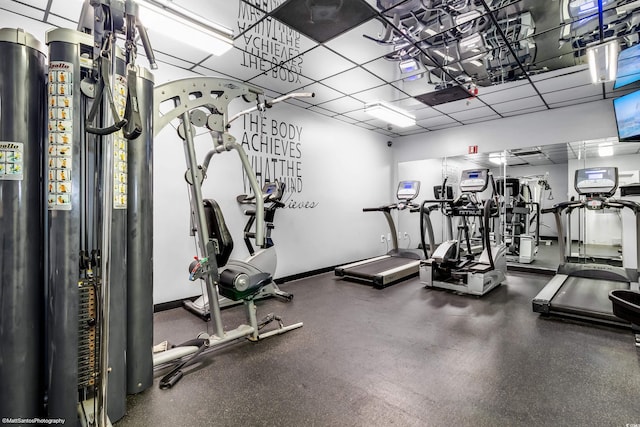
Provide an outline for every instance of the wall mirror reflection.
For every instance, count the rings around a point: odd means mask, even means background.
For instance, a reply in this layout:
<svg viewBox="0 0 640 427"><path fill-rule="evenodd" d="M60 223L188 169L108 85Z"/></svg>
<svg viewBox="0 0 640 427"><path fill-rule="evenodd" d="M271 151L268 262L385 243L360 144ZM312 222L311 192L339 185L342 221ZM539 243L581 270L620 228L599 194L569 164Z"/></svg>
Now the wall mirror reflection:
<svg viewBox="0 0 640 427"><path fill-rule="evenodd" d="M640 201L640 197L634 195L632 184L640 182L640 142L620 142L616 137L558 144L542 145L496 152L403 162L398 164L398 178L421 180L421 192L417 200L434 199L437 195L435 191L444 184L452 188L454 196L459 194L458 184L461 171L472 168L486 168L492 171L497 184L503 209L499 221L494 221L494 230L503 235L507 253L508 268L554 274L564 256L579 262L601 262L633 268L636 264L635 245L631 238L624 239L626 229L633 233L635 219L631 213L616 209L594 210L582 210L570 216L570 220L563 219L564 234L568 242L564 254L559 253L558 228L553 214L544 212L558 203L580 198L574 187L575 170L591 167L609 166L619 168L619 182L614 197ZM420 219L409 211L398 214L399 245L406 247L417 247L420 243ZM430 216L435 244L451 239L452 228L440 209L432 209ZM485 199L491 196L488 189L479 196ZM428 235L425 243L429 246Z"/></svg>

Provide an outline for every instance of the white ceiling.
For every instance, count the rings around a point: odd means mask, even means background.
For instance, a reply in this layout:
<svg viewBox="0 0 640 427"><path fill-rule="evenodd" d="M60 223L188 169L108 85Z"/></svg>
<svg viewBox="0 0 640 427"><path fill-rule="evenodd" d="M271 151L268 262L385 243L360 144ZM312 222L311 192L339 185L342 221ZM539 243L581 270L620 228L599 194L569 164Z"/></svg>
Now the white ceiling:
<svg viewBox="0 0 640 427"><path fill-rule="evenodd" d="M234 49L219 58L208 54L205 47L180 44L163 34L150 30L149 34L159 65L169 64L205 75L234 78L262 87L270 97L296 91L314 91L315 98L290 101L294 105L393 137L416 134L575 104L617 97L637 88L613 91L611 83L591 85L582 44L592 42L599 29L588 32L573 29L579 18L562 20L560 11L577 2L566 0L455 0L364 0L365 6L373 11L372 18L321 44L295 31L270 15L282 3L287 9L293 0L172 0L176 4L234 30ZM448 70L463 65L421 63L419 73L428 68L432 72L417 80L405 81L397 62L384 58L394 51L392 46L377 43L363 36L382 39L387 28L395 30L396 42L403 37L398 30L407 32L414 21L408 11L420 11L425 20L456 15L424 11L427 4L440 11L454 4L461 10L479 10L483 16L472 22L487 22L492 16L485 11L489 10L499 20L510 18L505 36L517 50L527 46L527 53L519 57L520 64L512 60L499 64L498 70L512 70L500 77L469 73L459 75ZM0 0L0 8L50 25L75 28L82 4L82 0ZM619 38L623 47L637 42L638 1L607 1L603 29L611 32L604 35ZM477 84L478 96L430 107L416 100L414 96L434 91L436 84L458 77L457 84ZM410 111L417 119L417 125L405 129L397 128L363 114L364 103L380 98ZM402 43L422 49L421 58L438 58L434 53L436 42L450 36L462 38L458 27L450 27L441 19L442 33L429 39L423 31L417 38L402 39ZM307 4L341 8L343 3L351 5L362 0L305 0ZM521 25L527 12L536 25L515 35L509 32L514 23ZM488 50L483 53L489 59L499 56L499 50ZM482 33L488 40L491 36L488 30ZM506 43L498 42L504 54ZM616 17L613 23L608 17L612 12ZM624 3L628 12L620 12ZM561 35L572 29L569 37Z"/></svg>

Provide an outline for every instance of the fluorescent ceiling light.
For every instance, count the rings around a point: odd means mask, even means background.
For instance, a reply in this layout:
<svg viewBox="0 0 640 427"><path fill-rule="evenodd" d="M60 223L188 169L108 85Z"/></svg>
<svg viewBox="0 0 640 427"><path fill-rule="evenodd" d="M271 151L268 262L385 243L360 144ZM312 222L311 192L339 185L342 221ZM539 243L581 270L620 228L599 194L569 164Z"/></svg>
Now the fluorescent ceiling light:
<svg viewBox="0 0 640 427"><path fill-rule="evenodd" d="M588 47L586 52L592 81L594 83L602 83L615 80L617 72L617 61L619 49L617 38L608 42Z"/></svg>
<svg viewBox="0 0 640 427"><path fill-rule="evenodd" d="M233 32L225 27L203 19L195 14L166 0L138 0L141 20L146 26L160 33L168 36L183 43L197 48L218 56L223 54L233 47Z"/></svg>
<svg viewBox="0 0 640 427"><path fill-rule="evenodd" d="M471 11L458 15L454 18L454 21L457 27L471 21L475 20L481 16L481 12L477 10L471 10Z"/></svg>
<svg viewBox="0 0 640 427"><path fill-rule="evenodd" d="M606 157L613 156L614 152L614 149L612 143L602 143L598 145L598 153L600 157Z"/></svg>
<svg viewBox="0 0 640 427"><path fill-rule="evenodd" d="M402 109L392 106L382 101L378 101L366 104L364 109L365 113L369 114L379 119L402 128L411 126L416 124L415 117Z"/></svg>
<svg viewBox="0 0 640 427"><path fill-rule="evenodd" d="M433 54L434 53L438 55L444 59L449 62L451 62L455 60L454 58L441 52L438 50L433 50Z"/></svg>
<svg viewBox="0 0 640 427"><path fill-rule="evenodd" d="M478 51L484 47L484 41L482 37L478 32L469 36L463 38L459 40L459 48L461 53L472 51Z"/></svg>
<svg viewBox="0 0 640 427"><path fill-rule="evenodd" d="M436 35L437 33L436 31L430 28L427 28L423 30L427 35L432 36Z"/></svg>

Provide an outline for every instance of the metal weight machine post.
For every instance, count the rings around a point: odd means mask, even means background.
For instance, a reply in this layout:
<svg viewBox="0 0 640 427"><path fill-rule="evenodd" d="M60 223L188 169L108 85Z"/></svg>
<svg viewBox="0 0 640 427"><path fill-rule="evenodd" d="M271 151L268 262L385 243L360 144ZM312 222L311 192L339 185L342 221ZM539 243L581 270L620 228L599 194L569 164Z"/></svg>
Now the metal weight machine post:
<svg viewBox="0 0 640 427"><path fill-rule="evenodd" d="M183 79L158 86L154 91L154 134L156 135L173 120L179 119L178 133L184 144L185 158L188 169L186 175L190 190L194 224L197 228L200 267L197 276L204 279L210 304L211 319L215 324L215 334L205 338L205 347L213 347L245 337L255 341L304 326L301 322L286 326L281 323L277 329L260 333L253 296L243 298L249 325L240 325L231 331L225 331L222 323L217 290L222 282L216 255L219 242L210 237L205 215L201 185L204 179L203 168L198 163L195 150L193 124L206 126L210 132L214 146L206 158L229 151L237 152L253 193L261 195L261 189L244 150L227 131L231 122L248 112L266 108L277 102L297 96L314 96L308 93L286 95L270 102L260 101L262 93L260 89L237 81L208 77ZM154 367L182 360L174 370L175 375L167 381L170 388L183 374L178 370L200 354L201 349L194 345L184 345L154 354L153 359ZM265 240L264 201L261 197L255 197L256 225L255 238L257 246L262 246ZM228 118L228 103L239 97L257 102L257 106ZM187 355L192 357L185 362Z"/></svg>
<svg viewBox="0 0 640 427"><path fill-rule="evenodd" d="M0 394L0 415L10 418L34 418L42 415L44 372L44 285L43 258L45 254L45 240L43 219L42 150L44 145L46 120L45 113L46 85L45 51L42 44L30 34L18 29L2 28L0 32L0 139L0 269L2 276L0 284L0 376L3 385Z"/></svg>
<svg viewBox="0 0 640 427"><path fill-rule="evenodd" d="M143 129L143 124L151 126L152 76L134 65L136 29L146 41L144 30L137 22L137 5L131 0L93 0L84 3L78 31L58 28L47 33L49 52L48 146L45 173L48 213L49 255L47 261L48 286L47 317L48 330L47 391L47 416L87 425L107 426L125 415L127 390L138 392L149 386L152 375L152 363L146 363L149 373L144 373L144 357L129 366L129 356L140 352L126 347L130 336L138 336L142 344L152 341L150 325L140 326L149 319L148 310L132 326L127 323L128 308L143 306L152 298L150 281L136 286L144 289L127 296L127 246L139 248L128 241L129 219L128 206L129 181L127 164L130 140L150 145L151 129ZM134 184L149 187L149 177L137 166L132 175ZM148 211L151 201L137 203L134 208ZM116 42L123 34L126 40L123 50ZM146 252L137 256L148 256L147 269L152 254ZM127 386L130 374L136 386ZM150 63L154 65L153 54L147 51Z"/></svg>

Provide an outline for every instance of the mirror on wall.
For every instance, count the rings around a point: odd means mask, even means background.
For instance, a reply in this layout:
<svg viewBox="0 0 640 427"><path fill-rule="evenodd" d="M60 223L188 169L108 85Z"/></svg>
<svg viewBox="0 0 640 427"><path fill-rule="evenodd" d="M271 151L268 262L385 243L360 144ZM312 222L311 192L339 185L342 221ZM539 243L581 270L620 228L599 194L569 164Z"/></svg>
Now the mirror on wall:
<svg viewBox="0 0 640 427"><path fill-rule="evenodd" d="M552 273L556 270L561 258L558 248L558 233L553 214L539 214L537 212L578 195L573 186L575 170L587 167L614 166L619 170L620 186L640 182L640 143L625 142L621 143L615 138L609 138L515 149L492 153L483 153L438 159L427 159L398 163L398 178L421 180L421 191L417 201L434 199L434 186L442 185L445 177L457 195L460 172L468 168L486 167L492 171L496 179L505 178L507 190L500 190L503 203L511 207L511 212L504 212L501 225L506 244L510 247L509 267ZM585 211L571 216L570 224L563 224L564 230L570 230L572 245L567 247L567 255L585 259L598 258L611 263L622 263L623 257L629 258L624 264L635 266L635 238L635 228L627 228L635 225L630 212L604 211ZM398 214L399 244L404 247L418 247L420 238L420 226L417 214L405 211ZM450 239L446 220L439 210L434 210L431 215L436 243ZM535 252L532 256L528 246L533 240ZM490 197L488 192L480 197ZM619 189L614 197L620 197ZM635 197L626 195L626 199Z"/></svg>

